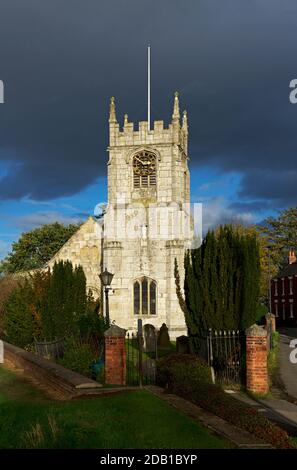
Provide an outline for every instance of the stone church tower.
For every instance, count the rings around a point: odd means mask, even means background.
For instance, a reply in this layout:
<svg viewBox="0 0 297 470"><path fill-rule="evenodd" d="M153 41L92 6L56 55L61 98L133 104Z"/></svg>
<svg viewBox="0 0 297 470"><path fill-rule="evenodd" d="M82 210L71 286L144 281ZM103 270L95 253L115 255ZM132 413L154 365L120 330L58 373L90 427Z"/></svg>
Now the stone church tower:
<svg viewBox="0 0 297 470"><path fill-rule="evenodd" d="M111 97L109 119L108 204L104 218L102 248L102 268L106 268L114 274L109 300L111 320L121 327L135 331L140 317L144 324L151 324L158 330L164 322L168 326L171 340L186 332L185 321L177 299L174 272L174 262L176 258L183 278L183 262L185 249L190 247L193 234L190 212L190 179L188 165L188 131L187 114L185 110L180 123L179 96L175 92L172 120L168 128L164 128L164 121L155 121L150 130L147 121L139 122L138 129L134 129L134 125L125 114L122 130L117 120L115 100Z"/></svg>

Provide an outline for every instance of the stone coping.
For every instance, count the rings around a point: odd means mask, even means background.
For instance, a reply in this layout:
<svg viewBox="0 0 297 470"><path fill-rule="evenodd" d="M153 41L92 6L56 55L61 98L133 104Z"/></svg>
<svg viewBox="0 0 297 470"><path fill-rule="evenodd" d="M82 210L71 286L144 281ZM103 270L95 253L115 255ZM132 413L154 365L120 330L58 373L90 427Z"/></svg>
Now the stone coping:
<svg viewBox="0 0 297 470"><path fill-rule="evenodd" d="M37 377L41 383L46 383L51 388L65 392L69 396L77 396L86 393L96 392L96 390L101 389L102 385L95 381L68 369L62 366L35 354L24 350L11 344L4 342L4 365L7 361L15 366L20 367L26 371L30 375Z"/></svg>
<svg viewBox="0 0 297 470"><path fill-rule="evenodd" d="M265 327L262 327L256 324L253 325L246 329L246 336L249 337L267 337L267 333L266 329L263 328Z"/></svg>
<svg viewBox="0 0 297 470"><path fill-rule="evenodd" d="M107 338L108 337L125 337L126 333L127 330L123 329L116 325L112 325L104 332L104 336Z"/></svg>

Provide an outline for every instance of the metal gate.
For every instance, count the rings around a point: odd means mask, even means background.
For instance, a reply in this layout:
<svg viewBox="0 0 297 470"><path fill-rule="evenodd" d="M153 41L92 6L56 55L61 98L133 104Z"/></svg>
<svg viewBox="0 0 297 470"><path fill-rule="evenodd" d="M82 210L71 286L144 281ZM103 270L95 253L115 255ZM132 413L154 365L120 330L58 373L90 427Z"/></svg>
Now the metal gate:
<svg viewBox="0 0 297 470"><path fill-rule="evenodd" d="M209 329L204 335L196 338L197 343L198 355L207 361L211 368L214 382L225 384L230 384L235 383L239 384L243 383L245 375L245 366L244 362L245 352L245 335L239 331L231 330L213 330Z"/></svg>
<svg viewBox="0 0 297 470"><path fill-rule="evenodd" d="M127 385L131 385L138 386L155 384L156 378L156 361L158 357L157 344L157 339L155 337L154 348L149 348L145 347L143 334L139 333L135 334L129 332L126 336L126 381Z"/></svg>

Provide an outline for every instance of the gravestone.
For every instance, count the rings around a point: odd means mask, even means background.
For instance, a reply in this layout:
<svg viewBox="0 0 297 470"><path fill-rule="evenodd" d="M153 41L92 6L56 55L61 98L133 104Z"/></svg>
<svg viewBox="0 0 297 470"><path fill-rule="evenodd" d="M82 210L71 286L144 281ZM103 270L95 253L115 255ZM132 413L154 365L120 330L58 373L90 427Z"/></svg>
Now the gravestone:
<svg viewBox="0 0 297 470"><path fill-rule="evenodd" d="M156 349L156 334L154 326L150 324L146 324L144 327L144 331L145 351L148 352L154 352Z"/></svg>
<svg viewBox="0 0 297 470"><path fill-rule="evenodd" d="M157 344L158 344L158 348L163 349L169 349L170 347L170 338L168 332L168 328L165 323L163 323L159 331L158 335L158 339Z"/></svg>
<svg viewBox="0 0 297 470"><path fill-rule="evenodd" d="M187 336L183 335L176 338L176 352L179 354L189 354L190 352L190 346L189 339Z"/></svg>

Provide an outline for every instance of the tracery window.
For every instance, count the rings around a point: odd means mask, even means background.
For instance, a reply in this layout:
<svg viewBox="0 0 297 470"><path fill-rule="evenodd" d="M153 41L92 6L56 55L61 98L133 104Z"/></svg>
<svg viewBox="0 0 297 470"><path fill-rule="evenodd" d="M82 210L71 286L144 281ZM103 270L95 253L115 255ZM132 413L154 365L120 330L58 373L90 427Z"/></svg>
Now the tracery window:
<svg viewBox="0 0 297 470"><path fill-rule="evenodd" d="M144 277L135 281L133 286L134 306L134 315L156 315L156 297L157 291L156 286L156 282L146 277Z"/></svg>

